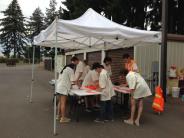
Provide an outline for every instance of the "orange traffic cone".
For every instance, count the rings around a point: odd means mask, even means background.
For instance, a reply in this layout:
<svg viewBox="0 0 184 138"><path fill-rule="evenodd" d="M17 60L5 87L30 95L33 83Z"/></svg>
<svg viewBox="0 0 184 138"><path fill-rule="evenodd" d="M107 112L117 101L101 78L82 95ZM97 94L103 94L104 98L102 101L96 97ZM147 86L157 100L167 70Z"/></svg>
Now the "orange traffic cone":
<svg viewBox="0 0 184 138"><path fill-rule="evenodd" d="M152 107L155 112L160 114L160 113L164 111L164 103L163 92L160 86L157 86L155 89L155 97L153 101Z"/></svg>

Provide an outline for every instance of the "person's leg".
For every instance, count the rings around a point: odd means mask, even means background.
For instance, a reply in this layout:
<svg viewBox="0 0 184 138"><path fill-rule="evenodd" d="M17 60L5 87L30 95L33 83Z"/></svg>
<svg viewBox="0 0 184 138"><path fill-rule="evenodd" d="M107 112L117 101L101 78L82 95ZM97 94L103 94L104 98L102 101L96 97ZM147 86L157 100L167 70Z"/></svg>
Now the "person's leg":
<svg viewBox="0 0 184 138"><path fill-rule="evenodd" d="M98 116L96 120L95 118L95 122L103 122L105 118L104 114L105 116L106 106L106 101L100 101L100 111Z"/></svg>
<svg viewBox="0 0 184 138"><path fill-rule="evenodd" d="M60 97L61 114L60 124L61 123L65 123L70 122L70 119L65 117L66 111L66 104L67 96L63 95Z"/></svg>
<svg viewBox="0 0 184 138"><path fill-rule="evenodd" d="M66 99L67 97L63 95L60 96L60 100L61 114L61 118L65 118L66 108Z"/></svg>
<svg viewBox="0 0 184 138"><path fill-rule="evenodd" d="M57 115L56 119L60 119L60 113L61 109L60 104L60 100L58 101L57 110ZM60 98L60 97L59 96L59 98Z"/></svg>
<svg viewBox="0 0 184 138"><path fill-rule="evenodd" d="M135 122L135 123L138 127L139 125L140 118L143 110L143 99L139 99L138 104L138 114L136 119Z"/></svg>
<svg viewBox="0 0 184 138"><path fill-rule="evenodd" d="M109 101L107 101L106 108L107 112L106 110L107 117L105 118L110 121L111 120L113 120L113 108L112 101L110 99Z"/></svg>
<svg viewBox="0 0 184 138"><path fill-rule="evenodd" d="M128 120L124 120L125 123L129 124L133 124L134 120L134 116L136 108L136 102L134 98L132 96L131 98L131 115L129 119Z"/></svg>

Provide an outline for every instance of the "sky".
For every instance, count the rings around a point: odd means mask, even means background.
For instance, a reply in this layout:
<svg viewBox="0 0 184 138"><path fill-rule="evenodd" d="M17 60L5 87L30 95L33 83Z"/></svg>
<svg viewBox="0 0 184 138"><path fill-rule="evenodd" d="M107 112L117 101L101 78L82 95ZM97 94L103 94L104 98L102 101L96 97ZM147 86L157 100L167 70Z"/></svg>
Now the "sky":
<svg viewBox="0 0 184 138"><path fill-rule="evenodd" d="M22 12L25 17L30 17L35 9L38 7L40 7L40 8L44 14L47 7L48 9L50 1L51 0L18 0L18 2L21 8ZM8 6L11 2L13 0L0 0L0 11L2 11L6 10ZM66 7L60 3L62 2L60 1L66 1L64 0L56 0L57 2L57 8L58 10L59 6ZM1 12L0 15L0 19L3 18L3 14ZM2 49L0 45L0 47L0 55L1 57L1 53Z"/></svg>
<svg viewBox="0 0 184 138"><path fill-rule="evenodd" d="M25 17L30 17L34 10L38 7L40 7L43 13L45 13L45 9L49 7L50 0L18 0L18 2L21 8L22 12ZM2 11L6 9L7 9L8 5L10 4L12 0L0 0L0 11ZM61 5L61 1L65 1L63 0L56 0L57 2L57 8ZM4 17L3 16L2 12L1 14L0 12L0 18Z"/></svg>

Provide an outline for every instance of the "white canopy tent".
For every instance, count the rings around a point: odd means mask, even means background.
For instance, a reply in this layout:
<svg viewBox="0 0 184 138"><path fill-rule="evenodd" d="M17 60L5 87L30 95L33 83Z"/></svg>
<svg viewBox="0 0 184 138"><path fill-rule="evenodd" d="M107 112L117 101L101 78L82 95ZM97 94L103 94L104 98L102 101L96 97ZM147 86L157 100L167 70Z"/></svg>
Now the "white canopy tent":
<svg viewBox="0 0 184 138"><path fill-rule="evenodd" d="M56 18L50 26L41 32L38 36L34 37L34 45L49 47L56 47L64 49L88 49L90 48L102 50L107 49L114 49L132 46L135 46L141 43L161 43L161 34L160 32L140 30L124 26L114 22L108 19L96 12L90 8L80 17L76 19L72 20L64 20ZM32 102L32 95L34 79L34 51L33 53L32 79L30 98L30 102ZM56 134L56 118L55 120L56 112L56 96L54 99L54 134ZM55 48L55 81L57 78L56 70L57 52L57 48ZM55 88L56 86L58 84L55 84ZM55 93L56 95L56 90Z"/></svg>

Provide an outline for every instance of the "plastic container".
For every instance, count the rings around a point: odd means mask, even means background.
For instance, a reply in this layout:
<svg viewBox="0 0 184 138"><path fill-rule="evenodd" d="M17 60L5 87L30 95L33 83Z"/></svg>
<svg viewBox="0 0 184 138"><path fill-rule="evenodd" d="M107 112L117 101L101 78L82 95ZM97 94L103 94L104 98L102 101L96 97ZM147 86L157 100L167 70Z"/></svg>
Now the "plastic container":
<svg viewBox="0 0 184 138"><path fill-rule="evenodd" d="M176 87L172 87L172 97L175 98L179 98L179 96L180 88Z"/></svg>

